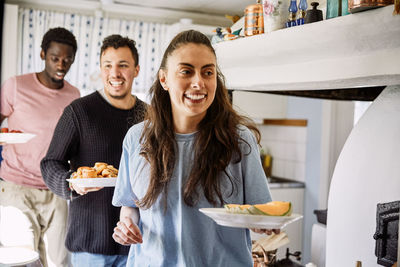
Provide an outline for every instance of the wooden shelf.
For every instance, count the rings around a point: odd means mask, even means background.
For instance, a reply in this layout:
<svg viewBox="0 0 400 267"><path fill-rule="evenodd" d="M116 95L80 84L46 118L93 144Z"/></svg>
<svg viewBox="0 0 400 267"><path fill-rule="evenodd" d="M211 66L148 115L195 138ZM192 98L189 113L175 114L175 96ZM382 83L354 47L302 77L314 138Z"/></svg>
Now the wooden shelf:
<svg viewBox="0 0 400 267"><path fill-rule="evenodd" d="M291 126L306 127L307 125L307 120L303 119L263 119L261 124L264 125L272 125L287 126Z"/></svg>

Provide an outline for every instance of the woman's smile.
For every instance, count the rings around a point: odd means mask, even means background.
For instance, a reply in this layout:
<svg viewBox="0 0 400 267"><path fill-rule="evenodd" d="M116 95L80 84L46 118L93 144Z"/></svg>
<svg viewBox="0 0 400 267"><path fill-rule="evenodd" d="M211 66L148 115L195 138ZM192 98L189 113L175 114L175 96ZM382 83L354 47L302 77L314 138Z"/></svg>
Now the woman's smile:
<svg viewBox="0 0 400 267"><path fill-rule="evenodd" d="M203 100L205 100L207 96L207 94L201 94L195 93L197 94L190 93L186 93L188 94L184 94L185 99L187 99L191 102L195 104L203 102Z"/></svg>
<svg viewBox="0 0 400 267"><path fill-rule="evenodd" d="M203 45L190 43L183 45L175 50L168 59L165 69L160 70L160 82L162 83L164 90L168 91L170 97L173 117L175 123L186 121L186 123L195 124L199 123L206 114L207 110L214 100L217 83L216 59L211 50Z"/></svg>

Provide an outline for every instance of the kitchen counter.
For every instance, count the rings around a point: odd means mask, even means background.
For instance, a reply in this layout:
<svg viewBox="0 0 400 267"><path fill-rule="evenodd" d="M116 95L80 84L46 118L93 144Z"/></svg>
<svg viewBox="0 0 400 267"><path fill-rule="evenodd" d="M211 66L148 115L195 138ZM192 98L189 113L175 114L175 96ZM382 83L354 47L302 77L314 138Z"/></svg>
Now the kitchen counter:
<svg viewBox="0 0 400 267"><path fill-rule="evenodd" d="M306 185L302 182L297 181L288 179L287 178L273 177L268 177L268 183L270 188L304 188L305 186Z"/></svg>

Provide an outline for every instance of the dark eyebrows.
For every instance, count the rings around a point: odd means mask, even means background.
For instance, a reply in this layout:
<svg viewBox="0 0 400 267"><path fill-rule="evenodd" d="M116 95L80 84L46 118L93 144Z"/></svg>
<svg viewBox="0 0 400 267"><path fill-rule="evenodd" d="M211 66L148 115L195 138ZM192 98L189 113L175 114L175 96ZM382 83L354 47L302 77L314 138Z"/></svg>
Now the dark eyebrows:
<svg viewBox="0 0 400 267"><path fill-rule="evenodd" d="M129 65L129 61L123 60L122 60L117 63L119 64L124 63L128 63ZM110 60L104 60L103 63L112 63L112 61Z"/></svg>
<svg viewBox="0 0 400 267"><path fill-rule="evenodd" d="M181 65L193 68L195 67L191 64L187 63L180 63L177 65ZM211 63L209 64L205 64L207 65L202 66L202 68L215 67L215 64Z"/></svg>
<svg viewBox="0 0 400 267"><path fill-rule="evenodd" d="M52 52L50 52L49 55L52 56L56 57L60 57L60 55L56 53ZM74 58L74 56L69 56L66 58Z"/></svg>

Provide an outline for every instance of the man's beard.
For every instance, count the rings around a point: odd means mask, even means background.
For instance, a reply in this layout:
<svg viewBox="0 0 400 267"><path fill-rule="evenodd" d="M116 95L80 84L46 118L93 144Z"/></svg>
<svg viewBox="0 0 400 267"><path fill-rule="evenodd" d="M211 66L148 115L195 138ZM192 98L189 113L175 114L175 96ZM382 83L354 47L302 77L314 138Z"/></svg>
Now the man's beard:
<svg viewBox="0 0 400 267"><path fill-rule="evenodd" d="M58 84L63 84L64 79L57 79L53 77L51 77L52 82Z"/></svg>
<svg viewBox="0 0 400 267"><path fill-rule="evenodd" d="M124 99L128 94L127 92L126 94L120 95L113 95L109 94L110 97L117 100Z"/></svg>

